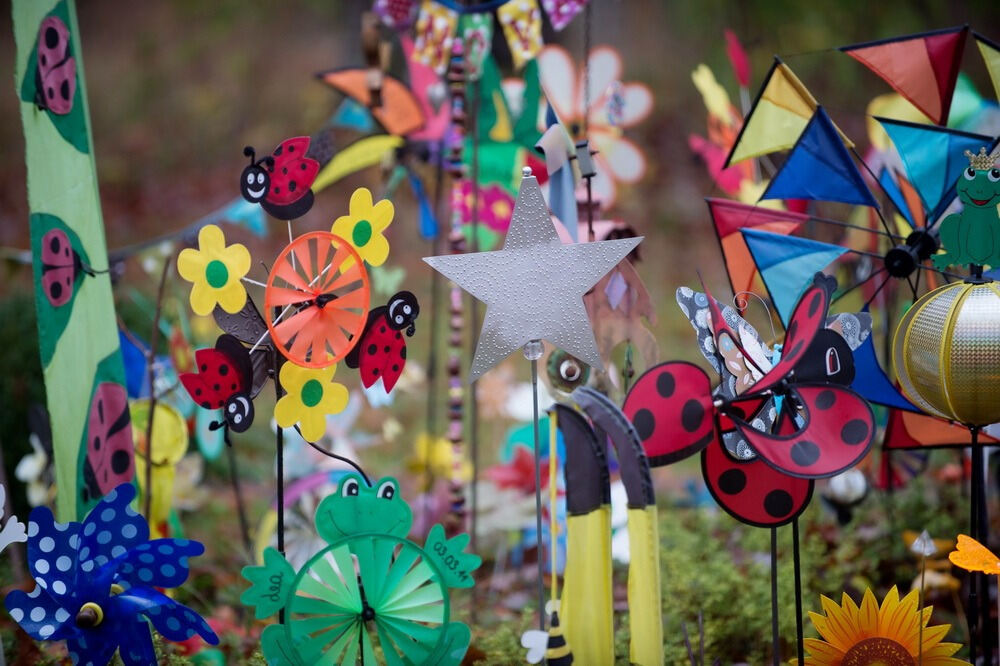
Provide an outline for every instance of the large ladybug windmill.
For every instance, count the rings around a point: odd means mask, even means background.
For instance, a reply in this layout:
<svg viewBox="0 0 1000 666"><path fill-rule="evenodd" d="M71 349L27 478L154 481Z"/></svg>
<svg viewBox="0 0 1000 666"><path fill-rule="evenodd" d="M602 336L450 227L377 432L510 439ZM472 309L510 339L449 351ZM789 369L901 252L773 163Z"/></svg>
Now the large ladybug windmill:
<svg viewBox="0 0 1000 666"><path fill-rule="evenodd" d="M827 374L850 382L852 372L844 373L844 365L850 362L850 351L833 362L829 350L838 348L823 342L830 292L820 279L804 293L791 318L780 358L765 372L760 369L711 296L707 297L715 345L720 350L734 349L732 357L754 368L762 376L741 393L729 398L712 395L710 378L698 367L688 363L670 362L655 366L639 379L625 400L624 411L635 424L651 462L660 465L676 461L709 447L727 433L736 432L765 464L782 475L806 479L831 477L853 466L867 454L875 432L874 416L868 404L845 384L828 381ZM769 429L755 423L764 411L775 410ZM709 485L718 488L717 479L707 478Z"/></svg>

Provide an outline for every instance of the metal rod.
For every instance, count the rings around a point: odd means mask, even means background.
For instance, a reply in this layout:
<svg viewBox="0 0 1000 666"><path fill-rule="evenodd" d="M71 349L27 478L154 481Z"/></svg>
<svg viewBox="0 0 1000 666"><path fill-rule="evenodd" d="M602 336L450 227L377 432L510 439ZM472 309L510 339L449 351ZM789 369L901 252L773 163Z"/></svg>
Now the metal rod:
<svg viewBox="0 0 1000 666"><path fill-rule="evenodd" d="M772 644L772 662L773 666L780 666L779 645L778 591L778 587L777 578L778 574L777 565L777 529L772 526L771 533L770 568L771 584L771 622Z"/></svg>
<svg viewBox="0 0 1000 666"><path fill-rule="evenodd" d="M239 478L236 456L234 448L230 439L228 427L224 426L224 438L226 446L229 465L230 477L234 493L243 543L249 558L249 562L253 563L254 557L254 552L250 535L249 527L245 505L242 494Z"/></svg>
<svg viewBox="0 0 1000 666"><path fill-rule="evenodd" d="M168 256L164 261L159 282L156 305L150 338L150 345L147 356L147 379L149 386L150 396L148 402L148 412L145 435L146 447L146 459L144 501L145 516L148 522L152 525L151 514L152 492L152 469L154 457L152 451L152 437L154 417L157 400L157 396L154 387L154 364L159 333L159 323L164 295L165 284L169 268L172 261L172 256Z"/></svg>
<svg viewBox="0 0 1000 666"><path fill-rule="evenodd" d="M795 591L797 656L798 664L805 664L804 649L803 620L802 595L800 548L799 525L797 516L792 523L793 551L794 581Z"/></svg>
<svg viewBox="0 0 1000 666"><path fill-rule="evenodd" d="M544 594L544 567L542 553L542 524L540 456L540 448L537 359L530 359L533 402L533 413L535 480L536 528L536 539L538 555L537 560L538 577L537 582L539 630L545 631ZM554 548L554 543L549 545ZM550 447L554 444L550 441Z"/></svg>

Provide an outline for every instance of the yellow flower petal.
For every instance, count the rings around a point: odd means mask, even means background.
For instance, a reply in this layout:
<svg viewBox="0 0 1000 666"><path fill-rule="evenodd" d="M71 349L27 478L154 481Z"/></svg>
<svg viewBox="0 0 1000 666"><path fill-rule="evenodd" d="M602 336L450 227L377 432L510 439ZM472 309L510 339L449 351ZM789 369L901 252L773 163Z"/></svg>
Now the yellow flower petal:
<svg viewBox="0 0 1000 666"><path fill-rule="evenodd" d="M245 305L247 298L247 292L240 280L231 281L224 287L217 290L215 296L220 306L227 312L233 314L239 312Z"/></svg>
<svg viewBox="0 0 1000 666"><path fill-rule="evenodd" d="M326 423L325 414L320 410L316 408L306 408L302 414L299 423L301 434L304 439L311 442L315 442L321 438L325 432L326 428Z"/></svg>
<svg viewBox="0 0 1000 666"><path fill-rule="evenodd" d="M372 193L366 188L362 187L356 189L352 194L349 204L349 210L351 215L355 217L360 217L367 218L370 214L373 204Z"/></svg>
<svg viewBox="0 0 1000 666"><path fill-rule="evenodd" d="M285 428L290 427L297 423L304 409L297 392L294 394L288 394L279 399L275 405L274 412L274 416L277 423L280 427Z"/></svg>
<svg viewBox="0 0 1000 666"><path fill-rule="evenodd" d="M251 257L249 252L245 246L241 244L234 244L229 246L225 249L223 261L228 269L230 280L239 280L247 274L251 265Z"/></svg>
<svg viewBox="0 0 1000 666"><path fill-rule="evenodd" d="M201 252L193 248L186 248L179 253L177 260L177 268L178 272L183 279L189 282L205 281L205 268L207 264L207 260Z"/></svg>
<svg viewBox="0 0 1000 666"><path fill-rule="evenodd" d="M389 244L385 237L380 234L375 234L364 248L362 255L363 259L371 266L379 266L383 264L387 258L389 253Z"/></svg>
<svg viewBox="0 0 1000 666"><path fill-rule="evenodd" d="M346 407L349 400L349 394L345 386L336 382L323 384L324 389L321 401L314 409L320 411L325 415L332 415L342 412Z"/></svg>
<svg viewBox="0 0 1000 666"><path fill-rule="evenodd" d="M369 220L372 225L373 231L377 233L384 231L394 219L394 205L390 200L384 199L376 203L371 212Z"/></svg>
<svg viewBox="0 0 1000 666"><path fill-rule="evenodd" d="M291 362L285 362L282 366L278 376L284 390L290 394L294 394L298 400L298 394L304 384L310 379L314 378L314 370L299 366Z"/></svg>
<svg viewBox="0 0 1000 666"><path fill-rule="evenodd" d="M195 314L202 315L210 315L215 307L216 301L216 290L212 289L206 282L201 281L193 283L189 299L191 307Z"/></svg>
<svg viewBox="0 0 1000 666"><path fill-rule="evenodd" d="M349 242L352 237L353 228L356 223L358 218L348 215L346 216L341 216L336 219L331 227L331 233Z"/></svg>
<svg viewBox="0 0 1000 666"><path fill-rule="evenodd" d="M824 666L838 664L843 659L845 652L821 640L810 638L806 638L803 643L806 651L809 655L806 660L806 665L813 665Z"/></svg>
<svg viewBox="0 0 1000 666"><path fill-rule="evenodd" d="M220 253L225 249L225 237L223 231L216 225L207 225L201 228L198 238L199 248L202 252L209 254Z"/></svg>

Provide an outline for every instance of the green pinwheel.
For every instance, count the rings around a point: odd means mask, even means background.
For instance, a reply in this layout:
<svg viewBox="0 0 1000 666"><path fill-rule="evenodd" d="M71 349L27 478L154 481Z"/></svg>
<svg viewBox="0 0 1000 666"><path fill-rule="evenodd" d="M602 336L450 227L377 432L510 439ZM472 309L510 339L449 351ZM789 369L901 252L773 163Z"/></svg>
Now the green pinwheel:
<svg viewBox="0 0 1000 666"><path fill-rule="evenodd" d="M261 638L264 655L273 666L303 666L317 664L374 664L382 661L390 665L458 665L461 661L472 637L466 624L451 621L448 588L467 588L475 584L471 573L481 565L481 557L464 552L470 537L465 533L447 540L442 526L433 526L423 547L406 538L412 524L411 508L400 498L397 480L386 477L371 486L357 474L348 474L340 481L337 491L323 500L316 510L315 523L319 535L329 544L314 555L298 572L274 548L265 549L263 566L246 566L242 574L252 585L240 596L243 603L254 608L258 620L283 611L283 622L266 627Z"/></svg>

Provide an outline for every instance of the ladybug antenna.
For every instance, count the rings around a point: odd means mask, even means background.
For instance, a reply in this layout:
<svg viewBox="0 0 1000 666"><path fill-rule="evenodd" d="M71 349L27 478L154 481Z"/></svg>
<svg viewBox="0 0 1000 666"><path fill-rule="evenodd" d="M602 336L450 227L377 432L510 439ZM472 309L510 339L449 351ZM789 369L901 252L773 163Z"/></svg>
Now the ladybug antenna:
<svg viewBox="0 0 1000 666"><path fill-rule="evenodd" d="M255 149L251 146L245 146L243 151L243 155L250 158L250 162L252 165L255 161Z"/></svg>

